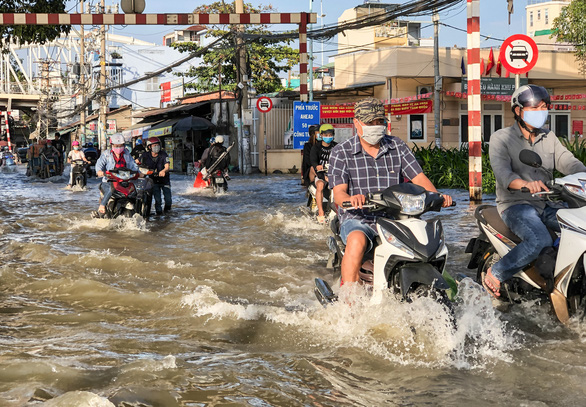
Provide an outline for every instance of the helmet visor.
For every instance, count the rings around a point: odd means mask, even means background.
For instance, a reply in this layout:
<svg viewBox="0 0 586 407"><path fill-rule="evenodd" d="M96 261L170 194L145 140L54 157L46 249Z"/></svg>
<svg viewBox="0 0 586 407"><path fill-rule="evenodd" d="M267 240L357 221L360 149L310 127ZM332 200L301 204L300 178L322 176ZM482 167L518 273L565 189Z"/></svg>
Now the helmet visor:
<svg viewBox="0 0 586 407"><path fill-rule="evenodd" d="M550 97L546 89L540 86L531 86L527 89L518 95L518 99L519 103L524 107L538 107L542 101L546 103L546 105L550 106Z"/></svg>

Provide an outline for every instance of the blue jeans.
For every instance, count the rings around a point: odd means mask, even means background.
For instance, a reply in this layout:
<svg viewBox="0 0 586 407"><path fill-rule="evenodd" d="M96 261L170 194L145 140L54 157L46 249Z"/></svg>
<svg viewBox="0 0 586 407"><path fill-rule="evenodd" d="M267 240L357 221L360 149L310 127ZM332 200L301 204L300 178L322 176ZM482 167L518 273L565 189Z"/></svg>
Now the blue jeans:
<svg viewBox="0 0 586 407"><path fill-rule="evenodd" d="M99 187L100 190L102 194L102 198L100 204L101 205L106 206L114 191L114 187L112 182L102 182Z"/></svg>
<svg viewBox="0 0 586 407"><path fill-rule="evenodd" d="M492 273L499 281L503 282L511 278L524 267L536 259L544 248L553 245L553 241L547 228L548 227L558 232L560 231L560 227L556 217L558 209L547 206L541 214L532 206L528 204L519 204L507 208L501 215L504 222L515 235L516 235L523 241L516 246L492 267Z"/></svg>
<svg viewBox="0 0 586 407"><path fill-rule="evenodd" d="M165 202L164 208L165 212L171 209L172 202L171 189L170 185L156 184L156 182L153 186L152 191L155 202L155 208L157 215L163 212L161 192L163 193Z"/></svg>
<svg viewBox="0 0 586 407"><path fill-rule="evenodd" d="M354 231L358 231L363 232L367 239L368 243L366 252L370 251L373 248L375 239L378 235L376 231L367 224L363 223L358 219L347 219L341 224L340 229L340 236L342 240L345 245L347 244L347 239L349 234Z"/></svg>

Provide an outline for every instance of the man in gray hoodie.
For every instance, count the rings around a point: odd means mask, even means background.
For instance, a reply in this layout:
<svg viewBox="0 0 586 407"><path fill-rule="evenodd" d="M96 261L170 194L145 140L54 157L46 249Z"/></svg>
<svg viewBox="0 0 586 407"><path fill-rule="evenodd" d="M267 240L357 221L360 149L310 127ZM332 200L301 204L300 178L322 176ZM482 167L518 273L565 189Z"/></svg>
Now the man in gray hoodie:
<svg viewBox="0 0 586 407"><path fill-rule="evenodd" d="M511 278L524 267L536 259L544 248L554 244L548 231L548 227L559 232L560 228L556 218L556 212L561 206L530 195L542 191L548 191L546 183L552 179L548 171L557 170L567 175L586 171L586 167L563 146L553 132L543 127L547 120L550 97L546 89L536 85L523 85L514 92L511 102L515 122L512 126L495 132L490 139L489 156L496 180L496 196L497 209L503 221L522 241L487 271L486 276L482 277L484 286L493 297L500 297L500 284ZM522 163L519 158L519 152L524 149L532 150L540 156L545 169L535 168ZM524 187L528 189L530 194L517 191Z"/></svg>

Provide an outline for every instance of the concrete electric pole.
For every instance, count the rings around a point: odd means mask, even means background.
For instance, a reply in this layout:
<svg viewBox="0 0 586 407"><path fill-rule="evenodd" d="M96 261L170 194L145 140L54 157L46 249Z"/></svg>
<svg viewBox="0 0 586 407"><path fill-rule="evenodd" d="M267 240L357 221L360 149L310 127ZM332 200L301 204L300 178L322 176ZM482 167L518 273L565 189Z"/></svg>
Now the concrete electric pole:
<svg viewBox="0 0 586 407"><path fill-rule="evenodd" d="M79 80L81 96L81 105L85 104L86 99L85 76L85 36L84 27L83 23L80 27L80 60L79 58L80 66L80 76ZM86 130L86 110L84 106L80 113L80 131L78 137L82 145L85 144L86 140L85 134ZM80 0L80 8L81 14L84 14L84 0Z"/></svg>
<svg viewBox="0 0 586 407"><path fill-rule="evenodd" d="M244 25L238 25L236 41L238 56L238 86L241 90L240 106L239 113L238 139L239 151L239 165L241 174L251 174L250 145L250 132L244 133L244 110L243 103L248 109L248 80L246 58L246 48L242 36L244 29ZM239 14L244 14L244 5L243 0L235 0L235 12Z"/></svg>
<svg viewBox="0 0 586 407"><path fill-rule="evenodd" d="M100 98L100 103L98 125L98 130L99 144L102 151L106 150L106 132L107 102L105 91L106 87L106 26L102 25L100 29L100 42L101 46L100 51L100 89L101 93ZM105 13L105 0L101 0L101 13Z"/></svg>

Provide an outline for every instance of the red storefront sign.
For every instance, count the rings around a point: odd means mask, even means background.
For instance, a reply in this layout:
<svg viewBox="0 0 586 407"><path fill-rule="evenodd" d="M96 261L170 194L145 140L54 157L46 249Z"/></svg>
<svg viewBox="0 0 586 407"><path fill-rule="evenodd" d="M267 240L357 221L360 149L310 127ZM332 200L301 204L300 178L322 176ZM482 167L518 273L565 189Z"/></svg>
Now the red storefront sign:
<svg viewBox="0 0 586 407"><path fill-rule="evenodd" d="M171 81L160 84L161 96L161 103L166 102L171 102Z"/></svg>
<svg viewBox="0 0 586 407"><path fill-rule="evenodd" d="M432 113L433 107L433 101L429 100L420 100L418 101L408 102L389 105L385 105L385 113L395 115L422 114ZM354 118L354 105L321 105L320 119L347 118Z"/></svg>
<svg viewBox="0 0 586 407"><path fill-rule="evenodd" d="M343 118L354 118L354 105L321 105L320 119Z"/></svg>
<svg viewBox="0 0 586 407"><path fill-rule="evenodd" d="M385 110L388 115L389 111L391 115L398 115L421 114L425 114L433 112L433 101L429 100L421 100L418 101L388 105L385 106Z"/></svg>

